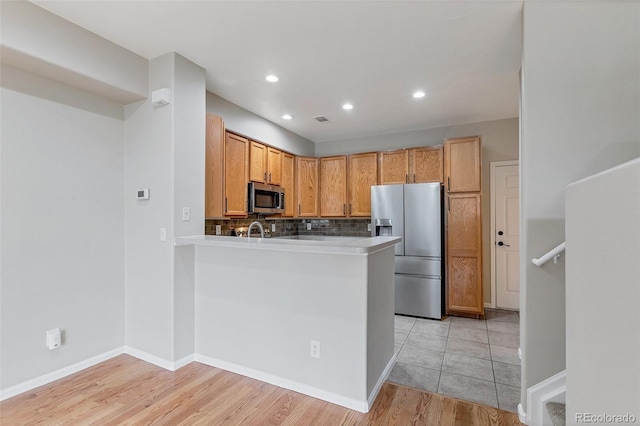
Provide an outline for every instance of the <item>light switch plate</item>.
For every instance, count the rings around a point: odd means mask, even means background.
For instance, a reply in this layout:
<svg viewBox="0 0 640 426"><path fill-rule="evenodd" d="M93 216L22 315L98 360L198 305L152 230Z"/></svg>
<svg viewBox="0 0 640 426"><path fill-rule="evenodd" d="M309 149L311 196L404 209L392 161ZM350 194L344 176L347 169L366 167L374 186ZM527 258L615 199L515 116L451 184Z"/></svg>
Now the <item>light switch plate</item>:
<svg viewBox="0 0 640 426"><path fill-rule="evenodd" d="M221 235L221 225L216 225L215 227L215 231L216 235Z"/></svg>
<svg viewBox="0 0 640 426"><path fill-rule="evenodd" d="M190 221L191 217L191 212L189 207L183 207L182 218L183 221Z"/></svg>
<svg viewBox="0 0 640 426"><path fill-rule="evenodd" d="M271 226L271 230L272 232L276 232L276 225L274 222Z"/></svg>
<svg viewBox="0 0 640 426"><path fill-rule="evenodd" d="M371 223L368 223L367 226L367 231L371 232L372 227L370 226L372 226Z"/></svg>
<svg viewBox="0 0 640 426"><path fill-rule="evenodd" d="M306 229L309 231L311 231L312 228L311 223L307 223L306 225Z"/></svg>
<svg viewBox="0 0 640 426"><path fill-rule="evenodd" d="M166 228L162 227L161 229L160 227L160 241L166 241L167 235L167 233Z"/></svg>

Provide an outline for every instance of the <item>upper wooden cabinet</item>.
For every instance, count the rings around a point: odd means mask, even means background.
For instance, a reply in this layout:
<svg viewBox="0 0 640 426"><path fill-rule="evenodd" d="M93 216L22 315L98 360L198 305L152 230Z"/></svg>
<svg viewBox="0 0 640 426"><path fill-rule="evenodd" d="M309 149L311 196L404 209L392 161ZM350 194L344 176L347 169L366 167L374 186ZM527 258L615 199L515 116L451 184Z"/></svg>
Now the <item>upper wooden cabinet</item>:
<svg viewBox="0 0 640 426"><path fill-rule="evenodd" d="M452 193L461 192L477 192L481 191L481 157L480 138L476 136L472 137L448 139L445 142L445 186L448 192Z"/></svg>
<svg viewBox="0 0 640 426"><path fill-rule="evenodd" d="M265 183L269 183L279 185L281 181L281 151L263 144L251 140L250 145L250 168L249 175L250 181Z"/></svg>
<svg viewBox="0 0 640 426"><path fill-rule="evenodd" d="M224 215L229 216L243 216L247 215L247 202L249 175L249 152L250 140L231 133L226 132L224 156L225 172L224 188L225 202Z"/></svg>
<svg viewBox="0 0 640 426"><path fill-rule="evenodd" d="M224 124L221 117L213 114L207 113L206 118L206 138L205 161L205 218L217 218L223 216L224 204L224 145L225 133Z"/></svg>
<svg viewBox="0 0 640 426"><path fill-rule="evenodd" d="M403 184L409 182L409 159L408 150L403 150L380 152L378 155L380 184Z"/></svg>
<svg viewBox="0 0 640 426"><path fill-rule="evenodd" d="M421 183L430 182L443 182L443 150L442 146L436 146L434 147L425 147L406 149L379 153L379 184L387 184Z"/></svg>
<svg viewBox="0 0 640 426"><path fill-rule="evenodd" d="M372 153L356 154L348 156L348 195L349 203L348 214L352 217L366 217L371 216L371 186L376 185L378 180L377 174L377 153Z"/></svg>
<svg viewBox="0 0 640 426"><path fill-rule="evenodd" d="M268 183L276 185L281 185L282 159L282 153L281 151L271 147L267 147L267 171Z"/></svg>
<svg viewBox="0 0 640 426"><path fill-rule="evenodd" d="M438 182L443 183L443 146L436 146L434 147L426 147L409 149L409 181L412 183L417 183Z"/></svg>
<svg viewBox="0 0 640 426"><path fill-rule="evenodd" d="M319 213L318 202L318 186L319 182L318 175L318 159L314 157L296 157L296 190L297 212L297 217L317 217Z"/></svg>
<svg viewBox="0 0 640 426"><path fill-rule="evenodd" d="M281 185L285 190L285 210L282 216L293 217L296 211L295 182L295 157L291 154L282 151L281 172Z"/></svg>
<svg viewBox="0 0 640 426"><path fill-rule="evenodd" d="M484 309L482 283L482 244L481 209L481 197L479 193L448 194L447 225L446 233L447 237L447 261L448 283L447 312L456 314L469 315L479 317L484 314Z"/></svg>
<svg viewBox="0 0 640 426"><path fill-rule="evenodd" d="M320 158L319 164L320 188L320 216L342 217L346 217L347 213L347 156L336 156L334 157L326 157Z"/></svg>

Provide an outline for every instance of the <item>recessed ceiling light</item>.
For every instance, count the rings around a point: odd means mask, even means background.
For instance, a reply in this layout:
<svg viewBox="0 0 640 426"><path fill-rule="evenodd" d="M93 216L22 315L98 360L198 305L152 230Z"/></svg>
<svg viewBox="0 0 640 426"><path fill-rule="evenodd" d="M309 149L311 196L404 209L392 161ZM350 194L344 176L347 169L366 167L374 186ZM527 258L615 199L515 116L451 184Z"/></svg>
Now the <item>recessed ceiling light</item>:
<svg viewBox="0 0 640 426"><path fill-rule="evenodd" d="M285 114L281 117L286 120L290 120L294 117L293 116L289 114Z"/></svg>
<svg viewBox="0 0 640 426"><path fill-rule="evenodd" d="M413 93L413 97L416 98L423 98L425 96L425 92L421 91L417 91Z"/></svg>
<svg viewBox="0 0 640 426"><path fill-rule="evenodd" d="M266 78L267 81L270 82L277 82L279 80L277 76L273 75L268 75Z"/></svg>
<svg viewBox="0 0 640 426"><path fill-rule="evenodd" d="M349 103L346 103L341 107L346 110L350 110L353 109L353 105Z"/></svg>

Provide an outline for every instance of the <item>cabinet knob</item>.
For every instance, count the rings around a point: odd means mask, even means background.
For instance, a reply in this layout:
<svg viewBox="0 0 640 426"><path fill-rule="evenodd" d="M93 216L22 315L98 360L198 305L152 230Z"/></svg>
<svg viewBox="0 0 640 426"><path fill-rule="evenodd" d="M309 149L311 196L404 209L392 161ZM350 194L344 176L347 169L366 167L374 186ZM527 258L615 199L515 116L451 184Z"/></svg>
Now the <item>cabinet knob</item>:
<svg viewBox="0 0 640 426"><path fill-rule="evenodd" d="M268 178L269 182L271 182L272 178L272 174L270 172L269 175L269 180Z"/></svg>

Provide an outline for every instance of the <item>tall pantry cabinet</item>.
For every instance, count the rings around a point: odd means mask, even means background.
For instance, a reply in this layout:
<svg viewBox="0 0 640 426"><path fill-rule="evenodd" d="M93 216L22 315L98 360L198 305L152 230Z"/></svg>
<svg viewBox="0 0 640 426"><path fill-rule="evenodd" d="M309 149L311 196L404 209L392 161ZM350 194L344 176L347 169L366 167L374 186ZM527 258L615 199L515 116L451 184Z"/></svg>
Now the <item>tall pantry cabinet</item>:
<svg viewBox="0 0 640 426"><path fill-rule="evenodd" d="M481 152L480 137L446 139L444 147L446 203L447 225L446 229L447 253L447 313L467 316L484 317L484 309L482 279L481 177Z"/></svg>

